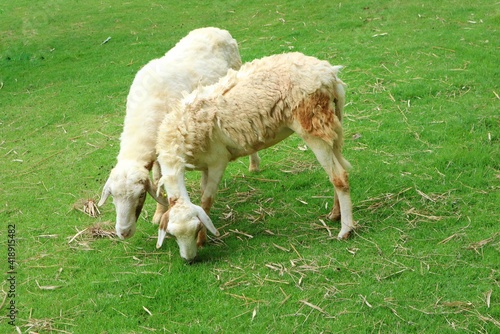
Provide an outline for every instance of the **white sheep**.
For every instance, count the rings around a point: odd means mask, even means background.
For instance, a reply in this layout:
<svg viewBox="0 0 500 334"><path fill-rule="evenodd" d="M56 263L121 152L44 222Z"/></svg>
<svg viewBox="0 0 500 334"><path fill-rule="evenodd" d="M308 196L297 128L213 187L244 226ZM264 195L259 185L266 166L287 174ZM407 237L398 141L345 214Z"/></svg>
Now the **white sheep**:
<svg viewBox="0 0 500 334"><path fill-rule="evenodd" d="M341 66L332 66L327 62L297 52L271 56L245 64L237 71L231 71L216 84L206 87L201 87L192 92L167 115L159 128L157 150L162 176L158 184L165 187L171 207L160 221L157 248L161 247L167 233L174 236L180 248L181 257L191 262L196 255L200 240L196 238L199 230L206 226L213 234L219 235L208 215L217 188L228 162L237 158L274 145L295 132L307 143L326 172L334 188L334 206L329 215L329 219L341 219L341 228L338 239L346 238L354 226L347 171L350 165L342 156L343 133L341 123L345 99L344 84L337 76ZM192 169L202 170L206 176L202 181L202 192L201 207L191 203L184 182L185 171Z"/></svg>
<svg viewBox="0 0 500 334"><path fill-rule="evenodd" d="M116 165L112 170L102 192L99 206L103 205L111 194L116 210L116 233L121 238L131 237L135 232L137 219L142 209L147 191L159 202L152 222L158 223L168 204L161 196L156 196L156 186L150 181L149 173L153 167L153 176L156 182L159 177L159 169L156 163L156 153L155 149L158 126L174 104L183 97L183 92L190 92L198 86L212 84L227 73L228 69L238 69L241 64L237 43L227 31L216 28L200 28L192 31L162 57L151 61L138 72L131 86L127 99L126 112L123 131L120 138L120 148ZM259 162L258 156L252 156L250 166L250 170L257 170Z"/></svg>

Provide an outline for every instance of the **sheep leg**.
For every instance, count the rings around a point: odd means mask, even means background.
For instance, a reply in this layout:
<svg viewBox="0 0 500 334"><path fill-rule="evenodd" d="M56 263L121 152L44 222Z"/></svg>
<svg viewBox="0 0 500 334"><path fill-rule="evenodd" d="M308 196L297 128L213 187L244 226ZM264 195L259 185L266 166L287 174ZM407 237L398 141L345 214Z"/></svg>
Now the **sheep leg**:
<svg viewBox="0 0 500 334"><path fill-rule="evenodd" d="M212 207L217 189L224 172L226 164L204 171L202 171L201 184L202 197L201 202L201 206L208 216ZM197 241L198 248L202 246L206 243L207 238L206 233L206 228L202 227L198 234Z"/></svg>
<svg viewBox="0 0 500 334"><path fill-rule="evenodd" d="M216 191L224 173L227 164L221 164L212 168L207 171L203 171L202 175L201 186L202 193L201 206L208 215L213 204Z"/></svg>
<svg viewBox="0 0 500 334"><path fill-rule="evenodd" d="M207 238L207 234L206 227L202 226L197 236L197 247L203 247L206 242ZM205 193L205 189L208 181L208 170L204 170L202 171L201 180L201 191L202 197L203 199L203 194ZM202 204L203 205L201 205L203 209L207 214L208 216L210 209L210 207L207 208L202 199Z"/></svg>
<svg viewBox="0 0 500 334"><path fill-rule="evenodd" d="M156 210L153 217L153 224L159 224L163 215L168 209L168 208L158 203L156 203ZM158 183L158 182L161 177L161 170L158 162L156 161L155 161L152 168L153 180L154 183L157 187Z"/></svg>
<svg viewBox="0 0 500 334"><path fill-rule="evenodd" d="M335 190L334 192L334 205L330 213L327 217L329 219L333 221L336 221L341 220L341 216L340 205L337 192Z"/></svg>
<svg viewBox="0 0 500 334"><path fill-rule="evenodd" d="M347 173L343 165L344 160L340 153L335 151L331 146L319 138L313 137L306 137L308 138L303 138L314 153L317 159L328 175L331 183L333 184L335 193L334 201L334 205L329 217L336 218L340 214L341 224L341 230L338 235L338 239L346 239L354 226L352 214L352 205L349 188L348 177Z"/></svg>
<svg viewBox="0 0 500 334"><path fill-rule="evenodd" d="M203 194L205 190L208 180L208 170L203 170L201 176L200 189L201 187L201 194L203 197Z"/></svg>
<svg viewBox="0 0 500 334"><path fill-rule="evenodd" d="M258 172L260 169L260 158L257 152L252 154L251 153L249 160L250 162L249 167L249 171L252 172Z"/></svg>
<svg viewBox="0 0 500 334"><path fill-rule="evenodd" d="M338 239L347 239L351 231L355 227L352 214L352 204L350 196L347 173L343 169L343 172L334 176L334 185L336 189L338 188L341 190L336 190L340 206L341 224L341 230L338 235Z"/></svg>
<svg viewBox="0 0 500 334"><path fill-rule="evenodd" d="M207 231L205 226L202 226L197 236L197 247L199 248L203 247L206 243L207 239Z"/></svg>

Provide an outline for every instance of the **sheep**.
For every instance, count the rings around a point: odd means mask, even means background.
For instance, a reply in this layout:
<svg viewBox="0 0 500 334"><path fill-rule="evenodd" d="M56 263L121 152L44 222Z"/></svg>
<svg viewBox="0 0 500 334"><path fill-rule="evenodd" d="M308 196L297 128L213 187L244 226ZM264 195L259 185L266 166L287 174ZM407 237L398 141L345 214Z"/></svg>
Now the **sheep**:
<svg viewBox="0 0 500 334"><path fill-rule="evenodd" d="M98 206L102 206L111 194L116 210L116 233L120 239L128 238L134 235L138 218L146 198L147 191L159 202L152 221L158 224L169 203L161 196L157 195L155 184L159 178L159 168L156 162L156 153L155 149L157 129L163 118L170 110L172 105L183 96L183 92L190 92L199 85L206 85L214 83L230 69L238 69L242 64L237 44L228 31L210 27L193 30L162 57L151 61L138 71L131 86L127 99L123 132L120 137L120 147L116 165L112 170L104 186ZM250 170L259 170L259 158L255 154L250 160ZM154 183L148 177L152 168Z"/></svg>
<svg viewBox="0 0 500 334"><path fill-rule="evenodd" d="M314 153L317 159L328 175L334 189L334 204L328 218L342 221L338 239L346 239L354 226L347 170L351 167L349 163L342 155L343 133L341 124L345 98L344 83L336 76L343 66L333 66L326 62L296 52L266 57L243 65L239 71L232 70L216 84L196 89L173 108L172 112L165 117L158 131L157 156L162 175L157 185L165 189L171 208L161 219L158 232L157 248L160 248L167 234L174 236L179 246L181 257L190 262L195 259L200 242L197 232L204 226L217 237L219 233L208 216L219 183L227 165L230 161L272 146L294 133L300 136ZM185 170L202 170L206 176L202 182L201 207L191 203L184 182Z"/></svg>

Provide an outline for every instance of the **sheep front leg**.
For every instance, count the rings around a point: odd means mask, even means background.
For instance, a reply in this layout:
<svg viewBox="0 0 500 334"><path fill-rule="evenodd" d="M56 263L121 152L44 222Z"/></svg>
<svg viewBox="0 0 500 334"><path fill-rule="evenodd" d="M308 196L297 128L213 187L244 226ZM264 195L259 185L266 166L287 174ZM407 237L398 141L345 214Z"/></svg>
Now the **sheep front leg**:
<svg viewBox="0 0 500 334"><path fill-rule="evenodd" d="M163 215L168 209L168 208L158 203L156 205L156 210L153 217L153 224L159 224ZM161 170L158 162L156 160L153 164L152 171L153 177L153 181L156 186L158 185L158 182L161 177Z"/></svg>
<svg viewBox="0 0 500 334"><path fill-rule="evenodd" d="M207 207L207 203L203 201L203 195L204 195L208 180L208 170L204 170L202 171L201 180L201 187L202 201L201 206L208 216L210 211L211 205ZM206 243L207 237L207 233L206 229L203 225L202 227L198 233L197 238L197 247L202 247Z"/></svg>
<svg viewBox="0 0 500 334"><path fill-rule="evenodd" d="M224 172L225 168L227 164L214 167L202 172L201 183L201 189L202 193L201 206L208 216L212 207L217 189ZM206 228L202 227L198 234L197 241L198 248L202 246L206 243L207 238L206 233Z"/></svg>

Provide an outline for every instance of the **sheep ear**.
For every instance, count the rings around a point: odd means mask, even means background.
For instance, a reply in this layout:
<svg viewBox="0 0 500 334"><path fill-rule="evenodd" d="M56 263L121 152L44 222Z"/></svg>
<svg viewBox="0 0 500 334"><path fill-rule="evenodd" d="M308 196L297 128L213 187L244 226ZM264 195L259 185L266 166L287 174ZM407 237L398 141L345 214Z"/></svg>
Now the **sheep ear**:
<svg viewBox="0 0 500 334"><path fill-rule="evenodd" d="M205 212L201 207L197 207L198 215L198 217L203 224L212 234L216 236L220 236L220 234L218 230L216 229L208 215Z"/></svg>
<svg viewBox="0 0 500 334"><path fill-rule="evenodd" d="M156 247L157 249L161 248L161 247L166 236L166 231L159 229L158 232L158 237Z"/></svg>
<svg viewBox="0 0 500 334"><path fill-rule="evenodd" d="M107 181L104 186L101 196L100 200L98 203L98 205L99 207L103 205L104 204L111 193L109 187L108 182L110 181Z"/></svg>
<svg viewBox="0 0 500 334"><path fill-rule="evenodd" d="M161 194L160 188L158 188L152 183L150 179L149 178L147 185L147 190L150 195L160 204L167 207L169 206L168 202Z"/></svg>
<svg viewBox="0 0 500 334"><path fill-rule="evenodd" d="M158 237L156 247L157 249L161 247L164 240L166 236L167 226L168 226L169 214L169 210L163 214L159 225L158 233Z"/></svg>

